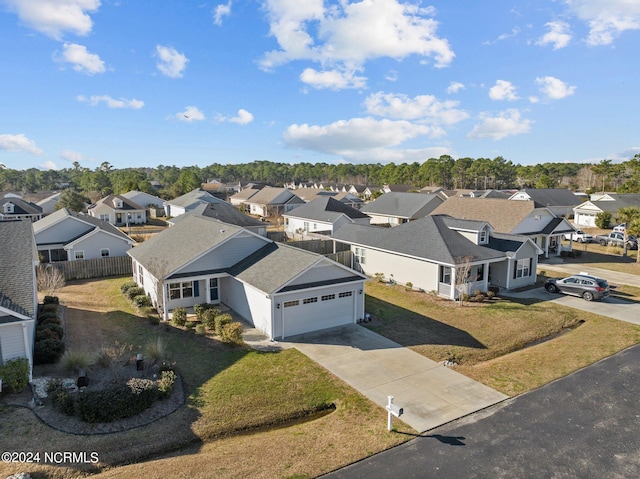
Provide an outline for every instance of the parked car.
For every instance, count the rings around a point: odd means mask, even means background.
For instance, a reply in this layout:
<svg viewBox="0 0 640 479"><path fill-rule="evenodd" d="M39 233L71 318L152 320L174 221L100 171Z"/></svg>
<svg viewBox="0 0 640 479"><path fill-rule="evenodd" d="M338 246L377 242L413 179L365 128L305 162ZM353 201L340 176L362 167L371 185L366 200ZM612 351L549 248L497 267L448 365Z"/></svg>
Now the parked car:
<svg viewBox="0 0 640 479"><path fill-rule="evenodd" d="M597 235L594 240L604 247L608 245L613 246L623 247L625 244L624 237L624 233L620 232L612 232L607 235ZM632 235L628 235L626 243L628 249L634 250L638 249L638 241L636 237Z"/></svg>
<svg viewBox="0 0 640 479"><path fill-rule="evenodd" d="M593 241L593 236L584 232L581 230L577 230L572 233L568 233L564 235L564 240L572 240L581 243L587 243Z"/></svg>
<svg viewBox="0 0 640 479"><path fill-rule="evenodd" d="M553 293L559 292L580 297L588 301L605 299L604 298L609 296L610 292L610 288L608 282L604 279L586 274L577 274L561 279L549 278L545 283L545 288L548 292Z"/></svg>

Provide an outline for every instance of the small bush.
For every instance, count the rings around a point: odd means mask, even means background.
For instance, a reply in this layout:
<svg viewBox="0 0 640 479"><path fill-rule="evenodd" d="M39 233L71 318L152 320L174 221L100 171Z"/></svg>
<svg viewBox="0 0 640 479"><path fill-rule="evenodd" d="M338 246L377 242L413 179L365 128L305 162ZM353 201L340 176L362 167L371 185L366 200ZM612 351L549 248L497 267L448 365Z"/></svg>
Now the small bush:
<svg viewBox="0 0 640 479"><path fill-rule="evenodd" d="M73 394L64 388L61 380L53 380L48 383L47 388L47 395L53 407L60 412L67 415L72 416L75 414L75 403Z"/></svg>
<svg viewBox="0 0 640 479"><path fill-rule="evenodd" d="M59 318L56 312L45 312L38 314L37 318L39 323L40 323L47 319L59 319Z"/></svg>
<svg viewBox="0 0 640 479"><path fill-rule="evenodd" d="M494 298L495 294L493 291L487 291L487 297L490 299Z"/></svg>
<svg viewBox="0 0 640 479"><path fill-rule="evenodd" d="M217 316L216 315L215 322L215 333L216 335L221 337L224 326L232 322L232 318L230 314L226 313L225 313Z"/></svg>
<svg viewBox="0 0 640 479"><path fill-rule="evenodd" d="M138 286L136 282L131 280L126 282L121 285L120 289L123 294L126 294L129 289L133 288Z"/></svg>
<svg viewBox="0 0 640 479"><path fill-rule="evenodd" d="M61 326L61 321L59 318L55 317L49 317L51 318L47 318L40 322L40 325L44 326L45 325L53 324Z"/></svg>
<svg viewBox="0 0 640 479"><path fill-rule="evenodd" d="M166 358L166 342L159 336L154 339L146 343L144 347L144 355L150 359L155 363L158 363Z"/></svg>
<svg viewBox="0 0 640 479"><path fill-rule="evenodd" d="M91 363L91 357L88 352L80 351L75 351L67 350L62 356L61 363L64 369L69 372L77 372L82 369L86 369Z"/></svg>
<svg viewBox="0 0 640 479"><path fill-rule="evenodd" d="M50 339L46 339L41 341L36 342L34 346L34 364L39 365L56 363L62 356L65 350L65 344L60 340Z"/></svg>
<svg viewBox="0 0 640 479"><path fill-rule="evenodd" d="M243 331L243 327L241 323L237 322L230 323L226 323L222 328L220 336L221 340L226 343L231 344L239 345L243 343L242 335Z"/></svg>
<svg viewBox="0 0 640 479"><path fill-rule="evenodd" d="M43 304L54 304L58 305L59 303L59 298L56 296L46 295L43 300Z"/></svg>
<svg viewBox="0 0 640 479"><path fill-rule="evenodd" d="M150 307L151 305L151 300L146 294L142 294L134 297L132 301L134 305L138 308Z"/></svg>
<svg viewBox="0 0 640 479"><path fill-rule="evenodd" d="M478 289L476 289L475 291L474 289L473 296L477 296L482 294L482 292Z"/></svg>
<svg viewBox="0 0 640 479"><path fill-rule="evenodd" d="M174 386L177 377L175 372L171 370L162 371L160 377L157 381L157 387L159 399L164 399L170 396Z"/></svg>
<svg viewBox="0 0 640 479"><path fill-rule="evenodd" d="M485 298L484 294L481 293L474 296L474 301L482 303L483 301L484 303Z"/></svg>
<svg viewBox="0 0 640 479"><path fill-rule="evenodd" d="M39 325L36 330L36 339L37 341L45 339L55 339L60 340L64 337L64 332L63 328L59 324L51 323L46 323L48 324Z"/></svg>
<svg viewBox="0 0 640 479"><path fill-rule="evenodd" d="M58 308L58 304L43 304L39 306L38 311L39 309L39 314L47 312L48 313L56 313Z"/></svg>
<svg viewBox="0 0 640 479"><path fill-rule="evenodd" d="M145 294L144 288L138 287L132 287L127 290L125 294L129 300L133 300L136 296L142 295L146 295Z"/></svg>
<svg viewBox="0 0 640 479"><path fill-rule="evenodd" d="M195 328L197 323L194 321L186 321L185 326L186 330L189 331L193 331Z"/></svg>
<svg viewBox="0 0 640 479"><path fill-rule="evenodd" d="M25 389L29 382L29 362L27 358L17 358L5 361L5 363L0 366L0 376L5 384L15 393L20 393Z"/></svg>
<svg viewBox="0 0 640 479"><path fill-rule="evenodd" d="M405 288L408 292L409 291L413 289L413 283L409 281L405 284Z"/></svg>
<svg viewBox="0 0 640 479"><path fill-rule="evenodd" d="M495 296L499 294L499 287L497 286L489 286L488 289L489 292L493 292Z"/></svg>
<svg viewBox="0 0 640 479"><path fill-rule="evenodd" d="M184 327L186 323L187 317L187 313L186 308L180 307L173 309L172 318L172 323L177 326Z"/></svg>
<svg viewBox="0 0 640 479"><path fill-rule="evenodd" d="M195 330L196 334L204 336L205 334L206 336L206 328L204 324L198 324L197 326L196 324Z"/></svg>
<svg viewBox="0 0 640 479"><path fill-rule="evenodd" d="M93 391L89 390L82 392L78 397L78 412L82 420L91 423L110 422L135 415L149 408L157 398L158 392L155 382L146 379L132 378L125 384L118 384L110 386L102 390Z"/></svg>
<svg viewBox="0 0 640 479"><path fill-rule="evenodd" d="M385 278L383 273L382 273L379 272L374 274L375 277L377 282L384 282Z"/></svg>
<svg viewBox="0 0 640 479"><path fill-rule="evenodd" d="M220 315L220 310L213 308L212 309L208 309L203 312L202 316L201 321L207 329L211 330L215 330L215 318Z"/></svg>
<svg viewBox="0 0 640 479"><path fill-rule="evenodd" d="M468 296L470 295L465 293L465 294L462 295L462 301L464 302L469 301L470 296Z"/></svg>
<svg viewBox="0 0 640 479"><path fill-rule="evenodd" d="M197 319L201 322L206 311L215 309L215 305L207 303L202 303L204 304L198 304L194 305L193 309Z"/></svg>

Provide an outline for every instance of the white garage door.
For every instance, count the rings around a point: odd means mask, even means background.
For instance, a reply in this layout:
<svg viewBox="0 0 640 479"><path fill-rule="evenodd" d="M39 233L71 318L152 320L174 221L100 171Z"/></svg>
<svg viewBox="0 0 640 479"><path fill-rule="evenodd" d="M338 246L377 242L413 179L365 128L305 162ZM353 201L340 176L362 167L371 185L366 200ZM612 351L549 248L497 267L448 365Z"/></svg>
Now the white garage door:
<svg viewBox="0 0 640 479"><path fill-rule="evenodd" d="M337 291L331 292L312 294L307 293L283 302L282 314L283 330L283 338L304 333L354 323L354 311L355 291Z"/></svg>

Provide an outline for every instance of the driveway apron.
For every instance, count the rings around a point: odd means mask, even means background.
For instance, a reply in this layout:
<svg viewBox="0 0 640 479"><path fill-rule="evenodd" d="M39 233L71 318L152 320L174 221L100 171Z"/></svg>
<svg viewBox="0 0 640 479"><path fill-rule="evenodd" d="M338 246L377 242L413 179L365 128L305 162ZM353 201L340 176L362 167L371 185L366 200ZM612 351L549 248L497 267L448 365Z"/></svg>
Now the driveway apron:
<svg viewBox="0 0 640 479"><path fill-rule="evenodd" d="M294 347L341 379L378 405L386 407L389 395L394 396L394 403L405 409L401 420L417 431L422 432L495 404L508 397L365 328L356 324L292 337L278 343L282 348Z"/></svg>

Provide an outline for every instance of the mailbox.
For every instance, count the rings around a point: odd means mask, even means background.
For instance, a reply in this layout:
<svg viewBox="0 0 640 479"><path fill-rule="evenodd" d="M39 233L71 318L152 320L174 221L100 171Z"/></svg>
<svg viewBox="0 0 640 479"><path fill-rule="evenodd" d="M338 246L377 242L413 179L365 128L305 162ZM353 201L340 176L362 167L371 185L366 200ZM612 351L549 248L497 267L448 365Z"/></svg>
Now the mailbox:
<svg viewBox="0 0 640 479"><path fill-rule="evenodd" d="M398 417L402 416L403 412L403 408L393 403L388 406L387 405L387 409L393 416Z"/></svg>

